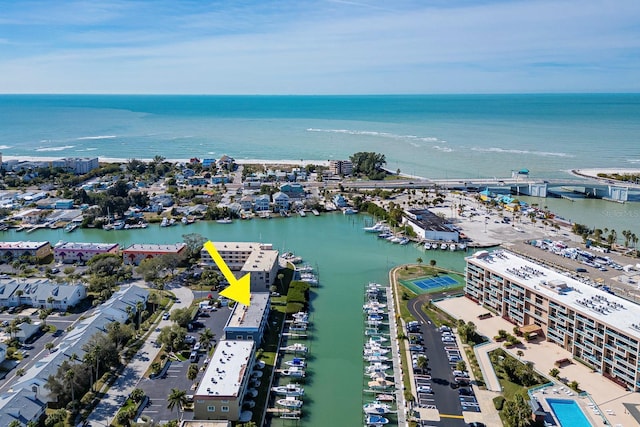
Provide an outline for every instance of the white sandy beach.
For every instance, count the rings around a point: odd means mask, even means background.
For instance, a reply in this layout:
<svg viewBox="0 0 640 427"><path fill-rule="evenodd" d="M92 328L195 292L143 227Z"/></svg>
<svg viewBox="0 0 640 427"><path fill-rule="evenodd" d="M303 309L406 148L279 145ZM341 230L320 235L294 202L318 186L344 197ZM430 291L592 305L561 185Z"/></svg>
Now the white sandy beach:
<svg viewBox="0 0 640 427"><path fill-rule="evenodd" d="M578 176L599 179L598 174L609 174L634 175L632 174L639 175L640 173L640 168L608 168L592 169L588 168L586 169L575 169L571 170L571 173Z"/></svg>

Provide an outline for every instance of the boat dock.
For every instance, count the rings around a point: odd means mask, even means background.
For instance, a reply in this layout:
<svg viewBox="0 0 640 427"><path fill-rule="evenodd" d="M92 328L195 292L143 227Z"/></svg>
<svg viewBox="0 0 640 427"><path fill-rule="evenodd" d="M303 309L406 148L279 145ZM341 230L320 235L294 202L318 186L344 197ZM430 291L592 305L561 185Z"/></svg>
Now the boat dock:
<svg viewBox="0 0 640 427"><path fill-rule="evenodd" d="M289 419L300 419L301 415L301 410L295 410L284 408L267 408L267 413L270 414L279 416L280 418Z"/></svg>

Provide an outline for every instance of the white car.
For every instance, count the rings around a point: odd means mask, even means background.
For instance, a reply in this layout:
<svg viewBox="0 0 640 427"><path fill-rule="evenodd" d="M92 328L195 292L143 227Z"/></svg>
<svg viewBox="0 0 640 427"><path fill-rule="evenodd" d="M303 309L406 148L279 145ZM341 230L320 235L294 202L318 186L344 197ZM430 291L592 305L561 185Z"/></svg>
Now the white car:
<svg viewBox="0 0 640 427"><path fill-rule="evenodd" d="M417 393L422 393L433 394L433 391L431 387L429 386L418 386L416 389Z"/></svg>
<svg viewBox="0 0 640 427"><path fill-rule="evenodd" d="M162 317L163 320L169 320L170 316L170 313L169 312L165 312Z"/></svg>

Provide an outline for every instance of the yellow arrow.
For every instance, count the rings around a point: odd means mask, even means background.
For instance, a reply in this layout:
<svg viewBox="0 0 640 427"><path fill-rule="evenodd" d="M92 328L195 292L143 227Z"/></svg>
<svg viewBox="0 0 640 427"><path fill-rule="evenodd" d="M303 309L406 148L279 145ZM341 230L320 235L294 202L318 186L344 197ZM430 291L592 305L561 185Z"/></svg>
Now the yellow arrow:
<svg viewBox="0 0 640 427"><path fill-rule="evenodd" d="M245 275L239 279L235 277L211 241L207 241L204 246L225 278L231 284L219 294L233 300L246 306L250 306L250 274Z"/></svg>

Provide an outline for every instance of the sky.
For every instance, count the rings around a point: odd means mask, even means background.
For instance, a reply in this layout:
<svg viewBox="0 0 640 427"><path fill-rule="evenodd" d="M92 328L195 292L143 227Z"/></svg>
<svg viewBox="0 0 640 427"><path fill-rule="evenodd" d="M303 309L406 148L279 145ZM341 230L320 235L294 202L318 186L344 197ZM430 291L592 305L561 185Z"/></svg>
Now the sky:
<svg viewBox="0 0 640 427"><path fill-rule="evenodd" d="M640 6L637 0L267 0L140 0L134 1L0 0L0 93L203 94L420 94L465 93L617 92L640 92Z"/></svg>

